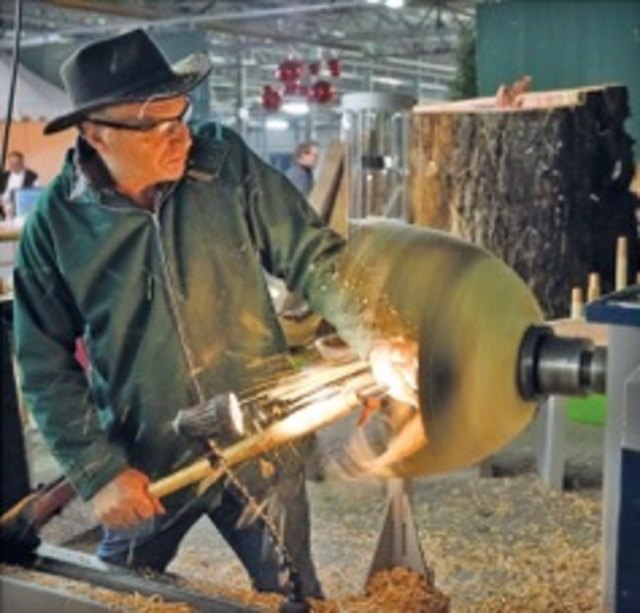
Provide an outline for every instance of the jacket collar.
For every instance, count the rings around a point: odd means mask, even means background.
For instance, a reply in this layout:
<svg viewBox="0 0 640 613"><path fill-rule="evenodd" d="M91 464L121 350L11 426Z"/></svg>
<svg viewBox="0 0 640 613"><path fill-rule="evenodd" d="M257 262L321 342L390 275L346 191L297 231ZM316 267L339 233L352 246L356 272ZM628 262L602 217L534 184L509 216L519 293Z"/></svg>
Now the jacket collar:
<svg viewBox="0 0 640 613"><path fill-rule="evenodd" d="M224 137L221 126L215 122L201 126L194 135L192 147L189 156L188 165L186 173L187 179L208 183L214 182L219 176L224 162L229 151L229 142Z"/></svg>

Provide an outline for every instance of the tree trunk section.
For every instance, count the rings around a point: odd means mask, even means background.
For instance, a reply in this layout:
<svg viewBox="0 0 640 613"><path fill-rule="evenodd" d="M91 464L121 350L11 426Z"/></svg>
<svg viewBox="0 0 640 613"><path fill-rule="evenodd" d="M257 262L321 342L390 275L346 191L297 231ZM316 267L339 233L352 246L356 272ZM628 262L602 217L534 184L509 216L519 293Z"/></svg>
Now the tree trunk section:
<svg viewBox="0 0 640 613"><path fill-rule="evenodd" d="M409 186L412 222L446 230L489 250L517 271L531 287L549 318L567 316L572 286L585 286L589 272L600 272L604 291L612 291L615 278L615 245L617 236L626 236L629 244L629 283L634 282L638 265L638 239L634 215L639 200L628 190L634 171L632 139L625 133L623 123L629 113L626 88L615 86L521 95L517 106L497 109L490 98L416 108L413 115Z"/></svg>

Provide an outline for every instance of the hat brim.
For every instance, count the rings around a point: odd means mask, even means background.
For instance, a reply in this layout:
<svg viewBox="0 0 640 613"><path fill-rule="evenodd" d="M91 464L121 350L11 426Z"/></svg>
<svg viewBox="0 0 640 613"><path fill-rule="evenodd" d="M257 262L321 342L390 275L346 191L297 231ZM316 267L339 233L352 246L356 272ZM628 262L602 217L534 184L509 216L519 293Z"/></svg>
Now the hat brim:
<svg viewBox="0 0 640 613"><path fill-rule="evenodd" d="M144 102L150 99L164 99L186 94L202 82L211 73L212 65L208 58L202 54L194 54L173 65L173 78L136 90L120 94L115 93L108 98L96 101L89 105L77 108L53 119L45 125L43 131L46 135L62 131L79 124L89 113L110 106L134 102Z"/></svg>

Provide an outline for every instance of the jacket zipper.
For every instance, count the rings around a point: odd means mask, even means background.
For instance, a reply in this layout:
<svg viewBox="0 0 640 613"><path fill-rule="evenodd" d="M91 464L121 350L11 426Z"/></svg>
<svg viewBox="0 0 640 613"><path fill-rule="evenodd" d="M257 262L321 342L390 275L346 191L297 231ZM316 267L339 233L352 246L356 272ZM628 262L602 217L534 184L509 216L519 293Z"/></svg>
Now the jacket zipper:
<svg viewBox="0 0 640 613"><path fill-rule="evenodd" d="M173 284L172 278L162 239L161 226L159 219L159 214L162 207L176 189L178 183L174 183L170 188L160 195L154 202L152 211L133 206L125 209L102 203L98 204L102 207L118 213L131 212L151 216L154 229L154 235L160 257L162 273L169 298L169 307L175 322L181 348L185 358L190 378L196 392L199 402L203 402L207 398L196 376L195 359L188 343L185 329L178 305L177 293ZM151 274L147 281L147 299L152 300L154 293L154 282Z"/></svg>
<svg viewBox="0 0 640 613"><path fill-rule="evenodd" d="M160 210L171 194L173 190L169 190L154 202L153 210L150 214L153 222L155 238L160 258L162 272L166 285L170 308L175 322L181 347L187 364L190 378L193 384L198 397L199 402L205 401L205 395L197 378L194 358L193 353L189 345L185 328L179 309L177 294L162 239L161 226L159 216Z"/></svg>

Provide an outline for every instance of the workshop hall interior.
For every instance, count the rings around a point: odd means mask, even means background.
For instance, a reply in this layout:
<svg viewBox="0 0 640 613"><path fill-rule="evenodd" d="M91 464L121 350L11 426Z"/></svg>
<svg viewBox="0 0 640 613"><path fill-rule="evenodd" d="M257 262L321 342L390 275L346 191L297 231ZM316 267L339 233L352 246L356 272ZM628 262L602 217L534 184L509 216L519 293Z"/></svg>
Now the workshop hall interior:
<svg viewBox="0 0 640 613"><path fill-rule="evenodd" d="M7 613L163 612L476 613L637 613L640 609L640 0L1 0L0 5L0 229L1 415L0 610Z"/></svg>

